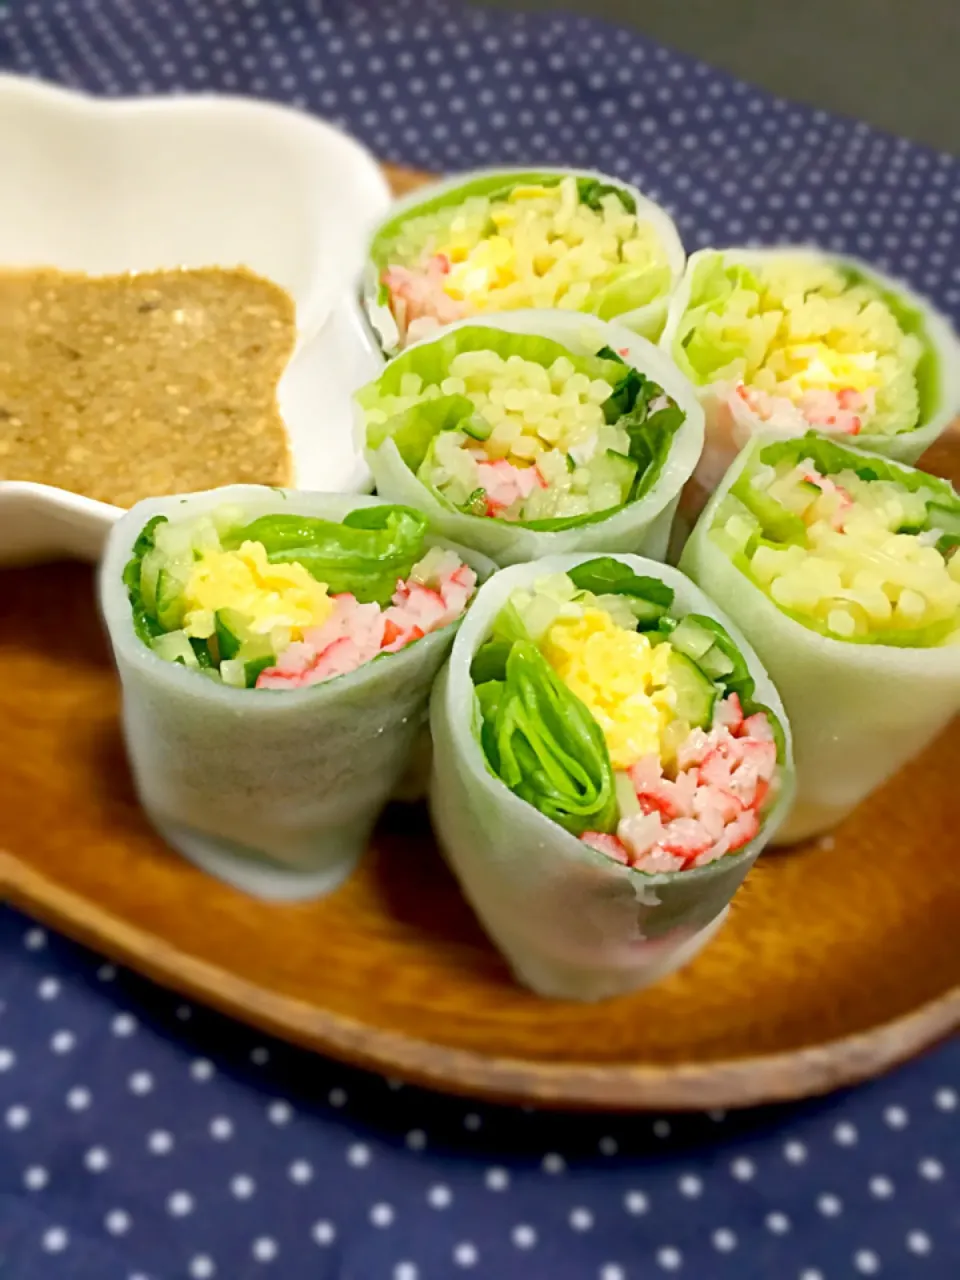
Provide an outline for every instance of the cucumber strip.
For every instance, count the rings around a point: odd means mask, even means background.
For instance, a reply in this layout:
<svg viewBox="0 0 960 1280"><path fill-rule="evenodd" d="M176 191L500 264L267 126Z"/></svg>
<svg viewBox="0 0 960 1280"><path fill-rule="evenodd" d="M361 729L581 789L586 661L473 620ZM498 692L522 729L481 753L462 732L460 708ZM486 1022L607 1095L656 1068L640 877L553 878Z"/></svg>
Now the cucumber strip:
<svg viewBox="0 0 960 1280"><path fill-rule="evenodd" d="M714 645L714 636L692 616L682 618L670 635L670 642L676 650L696 663L700 661Z"/></svg>
<svg viewBox="0 0 960 1280"><path fill-rule="evenodd" d="M232 610L220 610L215 615L215 632L221 660L231 660L235 658L243 641L239 628L240 615Z"/></svg>
<svg viewBox="0 0 960 1280"><path fill-rule="evenodd" d="M713 679L722 679L731 675L735 669L734 662L714 643L699 661L699 667Z"/></svg>
<svg viewBox="0 0 960 1280"><path fill-rule="evenodd" d="M688 722L692 727L709 728L712 723L713 713L718 694L717 686L704 674L703 669L675 648L669 658L668 679L676 694L675 712L678 719Z"/></svg>
<svg viewBox="0 0 960 1280"><path fill-rule="evenodd" d="M153 651L162 659L172 662L179 662L189 667L196 668L200 665L197 656L189 639L182 630L175 630L156 637L152 644Z"/></svg>
<svg viewBox="0 0 960 1280"><path fill-rule="evenodd" d="M803 543L806 538L806 526L801 518L787 510L780 502L755 488L744 473L729 491L745 505L761 524L764 534L768 537L782 543Z"/></svg>
<svg viewBox="0 0 960 1280"><path fill-rule="evenodd" d="M185 610L183 595L185 583L184 570L177 571L179 567L168 562L158 573L156 588L156 614L157 620L165 631L173 631L181 626Z"/></svg>
<svg viewBox="0 0 960 1280"><path fill-rule="evenodd" d="M262 657L249 660L244 665L245 687L250 688L255 686L259 674L265 669L275 665L277 657L272 653Z"/></svg>
<svg viewBox="0 0 960 1280"><path fill-rule="evenodd" d="M482 441L488 439L492 432L492 425L478 414L476 414L458 421L456 428L475 440Z"/></svg>
<svg viewBox="0 0 960 1280"><path fill-rule="evenodd" d="M203 639L190 638L189 642L192 648L200 669L210 670L214 670L216 666L209 647L207 641Z"/></svg>

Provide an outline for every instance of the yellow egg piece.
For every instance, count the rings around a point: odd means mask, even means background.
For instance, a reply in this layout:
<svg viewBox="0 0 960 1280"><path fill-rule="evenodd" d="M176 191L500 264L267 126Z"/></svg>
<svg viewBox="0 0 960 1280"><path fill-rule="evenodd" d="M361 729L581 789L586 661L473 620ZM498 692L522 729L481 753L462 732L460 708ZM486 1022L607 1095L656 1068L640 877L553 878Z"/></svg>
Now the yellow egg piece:
<svg viewBox="0 0 960 1280"><path fill-rule="evenodd" d="M193 568L184 590L185 612L184 629L189 636L204 638L213 633L216 611L228 609L241 614L254 634L267 635L276 627L290 628L293 640L302 638L303 631L322 624L334 609L326 585L319 582L299 563L271 564L262 543L246 541L236 551L206 550Z"/></svg>
<svg viewBox="0 0 960 1280"><path fill-rule="evenodd" d="M509 201L516 202L525 200L541 198L555 194L555 188L549 188L542 185L537 185L532 184L528 185L515 187L508 197Z"/></svg>
<svg viewBox="0 0 960 1280"><path fill-rule="evenodd" d="M587 608L581 617L558 619L547 632L541 647L547 660L566 685L586 705L602 729L614 769L625 770L646 755L660 754L662 733L674 717L675 693L668 683L669 645L653 646L645 635L619 627L604 610Z"/></svg>
<svg viewBox="0 0 960 1280"><path fill-rule="evenodd" d="M460 262L453 266L445 282L445 291L452 297L459 300L470 300L484 294L491 288L502 288L514 279L515 253L511 240L497 234L484 240Z"/></svg>
<svg viewBox="0 0 960 1280"><path fill-rule="evenodd" d="M862 391L878 385L884 380L876 368L876 353L841 353L823 343L805 343L781 347L779 354L784 362L784 376L789 377L801 390L818 389L840 390L850 388Z"/></svg>

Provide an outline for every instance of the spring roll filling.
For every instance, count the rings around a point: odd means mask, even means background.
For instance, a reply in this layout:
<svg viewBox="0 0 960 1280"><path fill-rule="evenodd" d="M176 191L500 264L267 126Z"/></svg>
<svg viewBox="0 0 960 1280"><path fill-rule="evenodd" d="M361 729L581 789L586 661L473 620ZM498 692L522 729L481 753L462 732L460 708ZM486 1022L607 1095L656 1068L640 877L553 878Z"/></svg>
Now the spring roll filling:
<svg viewBox="0 0 960 1280"><path fill-rule="evenodd" d="M559 308L591 312L605 319L645 305L669 291L671 275L664 245L654 226L638 215L633 199L619 188L571 175L506 187L489 195L467 195L462 202L405 219L382 252L381 286L401 335L401 344L412 342L451 322L480 313L527 308Z"/></svg>
<svg viewBox="0 0 960 1280"><path fill-rule="evenodd" d="M728 406L734 420L749 428L760 423L797 435L811 428L826 434L887 436L915 429L922 419L925 344L917 332L919 318L906 306L852 269L829 261L817 262L787 254L747 267L715 254L704 257L694 270L690 299L675 338L673 353L681 367L696 384L711 387Z"/></svg>
<svg viewBox="0 0 960 1280"><path fill-rule="evenodd" d="M359 394L368 443L375 447L392 436L405 461L429 489L451 507L470 515L501 519L547 530L612 512L648 492L657 479L685 414L658 384L624 363L619 353L603 347L595 356L579 357L552 340L470 326L439 341L445 350L420 363L417 350L401 357L410 371L394 370Z"/></svg>
<svg viewBox="0 0 960 1280"><path fill-rule="evenodd" d="M340 523L299 515L267 515L248 523L241 508L222 507L207 515L175 521L156 516L142 531L124 575L139 636L160 658L194 668L232 687L281 690L306 687L346 674L381 655L394 653L461 617L476 587L476 575L453 551L425 545L426 522L418 513L399 506L359 508Z"/></svg>
<svg viewBox="0 0 960 1280"><path fill-rule="evenodd" d="M491 637L477 652L471 671L477 698L477 731L488 768L517 794L599 852L651 875L700 867L739 850L756 836L779 787L784 736L774 714L754 700L754 683L735 644L720 624L705 616L670 617L673 591L657 580L642 578L613 558L597 558L563 574L540 578L530 590L516 590L494 625Z"/></svg>
<svg viewBox="0 0 960 1280"><path fill-rule="evenodd" d="M960 560L955 553L960 537L960 503L950 486L928 475L865 458L815 437L765 447L739 477L718 509L709 535L731 556L738 567L790 617L835 639L914 647L956 643L960 637Z"/></svg>

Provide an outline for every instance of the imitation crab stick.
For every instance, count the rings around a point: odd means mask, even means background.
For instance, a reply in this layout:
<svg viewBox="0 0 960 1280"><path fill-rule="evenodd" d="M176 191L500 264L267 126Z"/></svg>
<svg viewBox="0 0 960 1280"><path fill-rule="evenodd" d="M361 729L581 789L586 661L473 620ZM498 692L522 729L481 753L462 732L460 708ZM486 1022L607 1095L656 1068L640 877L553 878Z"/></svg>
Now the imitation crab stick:
<svg viewBox="0 0 960 1280"><path fill-rule="evenodd" d="M268 897L300 897L322 892L343 879L361 852L377 815L399 782L425 720L428 692L488 562L429 537L420 513L367 498L308 494L245 486L140 503L117 523L110 538L100 584L103 606L123 685L127 744L142 801L154 824L175 848L233 883Z"/></svg>
<svg viewBox="0 0 960 1280"><path fill-rule="evenodd" d="M686 547L681 565L739 623L778 686L793 725L797 770L797 801L776 838L785 842L807 838L830 828L932 739L960 708L960 500L949 483L900 463L868 454L844 441L811 433L794 441L756 437L739 458L702 515Z"/></svg>
<svg viewBox="0 0 960 1280"><path fill-rule="evenodd" d="M662 328L668 300L683 271L684 252L670 215L628 184L596 172L561 169L534 172L508 169L461 174L444 183L423 189L404 200L373 239L364 291L367 314L388 355L461 319L521 309L559 308L617 320L633 330L655 340Z"/></svg>
<svg viewBox="0 0 960 1280"><path fill-rule="evenodd" d="M960 410L960 348L947 320L927 302L865 263L811 249L787 248L703 250L691 256L683 280L672 301L660 344L697 388L706 412L706 441L703 455L683 498L684 520L694 519L738 452L756 433L790 439L811 429L895 460L913 464Z"/></svg>
<svg viewBox="0 0 960 1280"><path fill-rule="evenodd" d="M368 461L381 496L423 509L436 529L505 565L562 550L642 550L660 557L680 489L693 470L702 444L702 411L691 388L667 358L651 344L619 326L558 311L529 311L454 325L439 336L417 343L388 364L379 378L357 393L357 410Z"/></svg>
<svg viewBox="0 0 960 1280"><path fill-rule="evenodd" d="M792 773L789 729L778 696L753 653L705 596L676 570L632 556L582 556L550 558L500 571L481 588L431 700L431 725L436 747L430 805L441 846L487 931L525 984L547 997L597 999L647 984L687 960L719 924L723 911L791 801Z"/></svg>

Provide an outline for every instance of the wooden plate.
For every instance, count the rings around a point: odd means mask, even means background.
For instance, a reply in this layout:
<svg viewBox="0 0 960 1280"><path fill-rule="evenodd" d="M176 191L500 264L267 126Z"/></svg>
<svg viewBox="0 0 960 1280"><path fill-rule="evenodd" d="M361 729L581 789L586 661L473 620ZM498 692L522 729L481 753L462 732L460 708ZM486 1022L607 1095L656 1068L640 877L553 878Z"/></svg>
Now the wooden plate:
<svg viewBox="0 0 960 1280"><path fill-rule="evenodd" d="M517 987L483 935L437 855L421 810L389 811L360 870L340 891L318 904L271 906L243 897L180 860L154 836L136 806L118 725L118 689L95 610L92 573L83 566L61 564L0 572L0 890L41 919L158 980L285 1038L347 1060L456 1092L574 1107L677 1108L743 1105L822 1092L880 1072L960 1025L960 860L955 855L960 739L955 727L824 842L762 859L735 900L728 924L692 966L650 991L592 1007L541 1001ZM940 444L927 461L942 474L960 475L960 442Z"/></svg>

